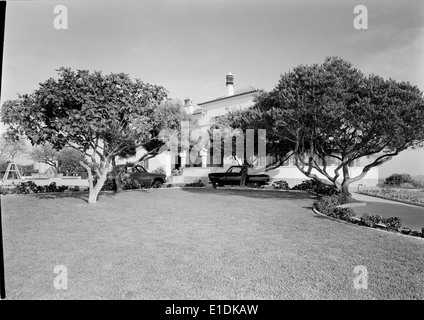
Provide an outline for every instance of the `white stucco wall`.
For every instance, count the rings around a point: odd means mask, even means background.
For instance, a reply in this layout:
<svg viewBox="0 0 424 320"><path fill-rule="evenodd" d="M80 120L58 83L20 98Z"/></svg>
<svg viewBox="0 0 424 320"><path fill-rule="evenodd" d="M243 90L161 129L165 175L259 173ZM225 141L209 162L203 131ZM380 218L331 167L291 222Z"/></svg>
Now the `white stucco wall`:
<svg viewBox="0 0 424 320"><path fill-rule="evenodd" d="M227 113L229 109L238 108L245 109L253 105L253 101L254 93L244 94L245 95L236 96L213 102L198 106L206 113L202 116L201 116L198 123L201 128L207 128L214 123L214 117L221 116Z"/></svg>

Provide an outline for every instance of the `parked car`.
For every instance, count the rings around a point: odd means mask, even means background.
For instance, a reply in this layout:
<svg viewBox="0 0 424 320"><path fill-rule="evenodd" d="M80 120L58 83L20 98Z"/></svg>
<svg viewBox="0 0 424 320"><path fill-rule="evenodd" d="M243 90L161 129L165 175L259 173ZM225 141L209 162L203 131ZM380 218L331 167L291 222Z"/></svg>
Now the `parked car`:
<svg viewBox="0 0 424 320"><path fill-rule="evenodd" d="M139 164L135 166L131 164L125 164L123 165L117 165L118 171L123 171L122 178L128 178L136 180L142 184L146 184L157 188L162 186L166 181L166 174L159 173L149 172L141 165ZM114 179L114 173L109 171L108 176L109 179Z"/></svg>
<svg viewBox="0 0 424 320"><path fill-rule="evenodd" d="M210 173L208 176L211 184L215 188L219 186L228 185L240 185L241 179L241 172L242 166L231 166L226 172L222 172ZM270 181L270 176L266 174L257 174L255 175L247 174L246 185L251 185L257 187L268 184Z"/></svg>

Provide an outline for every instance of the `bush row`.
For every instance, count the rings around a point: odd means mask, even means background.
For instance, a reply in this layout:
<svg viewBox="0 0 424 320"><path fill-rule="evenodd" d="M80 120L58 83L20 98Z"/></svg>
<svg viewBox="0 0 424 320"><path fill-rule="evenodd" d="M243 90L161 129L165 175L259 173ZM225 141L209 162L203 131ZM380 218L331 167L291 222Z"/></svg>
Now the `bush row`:
<svg viewBox="0 0 424 320"><path fill-rule="evenodd" d="M313 203L314 208L321 213L330 217L373 228L379 228L387 230L424 238L424 226L419 233L419 231L412 231L411 229L402 227L401 219L397 217L392 217L386 218L376 215L363 214L361 218L356 218L356 213L350 208L339 207L347 201L342 195L334 195L332 196L325 196Z"/></svg>
<svg viewBox="0 0 424 320"><path fill-rule="evenodd" d="M310 179L304 181L301 183L294 186L290 189L288 184L285 180L274 181L272 185L274 189L285 190L296 190L311 191L323 196L332 195L336 195L339 193L335 186L327 185L321 182L314 179Z"/></svg>
<svg viewBox="0 0 424 320"><path fill-rule="evenodd" d="M80 188L77 186L73 187L63 186L57 186L55 182L50 183L50 184L45 186L41 186L36 184L32 181L26 181L18 184L14 187L10 188L1 186L0 189L0 194L4 195L11 194L26 194L35 193L58 192L64 192L65 190L76 191L80 191Z"/></svg>
<svg viewBox="0 0 424 320"><path fill-rule="evenodd" d="M309 179L311 180L306 180L299 184L294 186L291 190L306 190L314 192L320 195L329 196L333 195L337 195L339 193L336 187L332 185L327 185L319 181L314 179Z"/></svg>
<svg viewBox="0 0 424 320"><path fill-rule="evenodd" d="M201 181L203 180L198 180L197 182L189 183L185 184L185 187L204 187L207 185Z"/></svg>
<svg viewBox="0 0 424 320"><path fill-rule="evenodd" d="M290 189L288 183L286 181L281 180L273 182L272 187L273 185L274 189L284 190L288 190Z"/></svg>
<svg viewBox="0 0 424 320"><path fill-rule="evenodd" d="M400 190L395 190L384 188L382 189L370 189L360 190L359 193L362 194L369 195L377 197L395 201L399 201L413 204L424 205L424 194L422 191Z"/></svg>

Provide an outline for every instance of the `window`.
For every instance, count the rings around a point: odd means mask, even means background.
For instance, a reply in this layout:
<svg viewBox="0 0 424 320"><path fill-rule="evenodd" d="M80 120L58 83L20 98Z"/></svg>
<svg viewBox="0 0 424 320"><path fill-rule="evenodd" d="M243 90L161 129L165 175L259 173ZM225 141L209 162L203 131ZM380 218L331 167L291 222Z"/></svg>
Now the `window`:
<svg viewBox="0 0 424 320"><path fill-rule="evenodd" d="M233 167L227 172L232 173L239 173L241 172L241 168L239 167Z"/></svg>

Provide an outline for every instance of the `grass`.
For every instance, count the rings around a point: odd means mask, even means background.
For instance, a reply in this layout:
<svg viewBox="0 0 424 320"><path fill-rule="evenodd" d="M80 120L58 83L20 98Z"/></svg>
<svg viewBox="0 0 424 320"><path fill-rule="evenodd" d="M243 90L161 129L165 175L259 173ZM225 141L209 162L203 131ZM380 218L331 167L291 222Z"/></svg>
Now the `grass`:
<svg viewBox="0 0 424 320"><path fill-rule="evenodd" d="M125 192L120 194L102 193L98 205L87 205L85 196L75 193L16 196L2 197L7 298L12 299L424 299L423 240L378 232L357 226L340 223L314 215L310 209L315 196L300 192L259 192L255 190L240 190L203 188L171 189ZM368 290L355 290L353 284L354 268L359 265L367 266L368 273ZM68 290L55 290L53 284L56 275L53 271L58 264L68 268Z"/></svg>

